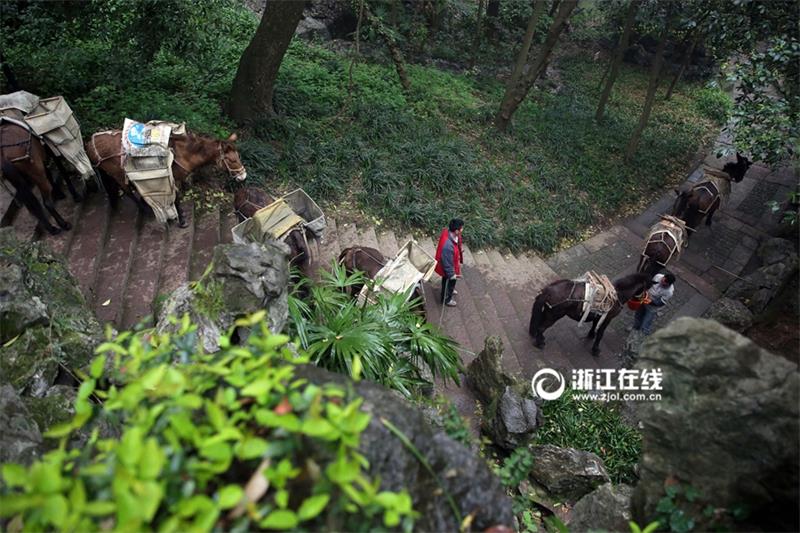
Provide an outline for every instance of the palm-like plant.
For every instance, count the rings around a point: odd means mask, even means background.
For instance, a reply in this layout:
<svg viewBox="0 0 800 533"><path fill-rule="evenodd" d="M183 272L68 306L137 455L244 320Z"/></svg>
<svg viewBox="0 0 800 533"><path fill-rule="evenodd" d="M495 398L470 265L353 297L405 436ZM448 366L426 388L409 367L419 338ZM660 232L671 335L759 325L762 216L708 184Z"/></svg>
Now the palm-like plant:
<svg viewBox="0 0 800 533"><path fill-rule="evenodd" d="M298 338L301 345L310 354L312 362L329 370L346 374L356 379L363 377L411 396L416 388L427 383L421 370L425 365L434 377L438 376L458 382L458 371L462 368L455 342L412 311L417 302L409 301L407 294L375 294L375 303L360 305L343 290L354 286L373 283L358 272L348 276L342 266L334 264L331 271L325 273L320 283L309 287L307 300L302 300L293 295L289 297L290 333Z"/></svg>

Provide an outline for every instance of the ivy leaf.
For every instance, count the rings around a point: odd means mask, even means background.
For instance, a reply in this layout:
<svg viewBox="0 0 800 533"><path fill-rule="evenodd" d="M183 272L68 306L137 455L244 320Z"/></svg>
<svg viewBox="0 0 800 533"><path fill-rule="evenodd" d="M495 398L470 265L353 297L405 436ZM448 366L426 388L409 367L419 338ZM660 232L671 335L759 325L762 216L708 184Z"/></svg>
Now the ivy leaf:
<svg viewBox="0 0 800 533"><path fill-rule="evenodd" d="M90 375L95 379L100 378L103 372L105 365L106 360L106 356L103 354L95 358L91 364L90 371Z"/></svg>
<svg viewBox="0 0 800 533"><path fill-rule="evenodd" d="M218 492L218 504L221 509L228 509L237 505L242 499L244 495L244 491L240 486L231 484L224 487Z"/></svg>
<svg viewBox="0 0 800 533"><path fill-rule="evenodd" d="M253 382L242 390L240 394L244 396L261 397L265 395L272 389L273 385L273 381L269 379L260 379Z"/></svg>
<svg viewBox="0 0 800 533"><path fill-rule="evenodd" d="M166 459L165 454L155 438L151 437L146 441L139 465L139 474L142 479L156 479L160 474Z"/></svg>
<svg viewBox="0 0 800 533"><path fill-rule="evenodd" d="M269 445L266 440L256 437L249 437L240 444L237 453L238 458L247 460L248 459L260 458L267 452Z"/></svg>
<svg viewBox="0 0 800 533"><path fill-rule="evenodd" d="M5 482L8 487L24 486L27 480L28 475L27 470L22 466L17 464L10 463L2 465L2 475Z"/></svg>
<svg viewBox="0 0 800 533"><path fill-rule="evenodd" d="M330 499L330 494L318 494L320 495L313 496L303 501L297 513L300 520L303 521L309 520L314 518L322 512Z"/></svg>
<svg viewBox="0 0 800 533"><path fill-rule="evenodd" d="M280 530L291 529L297 526L298 522L297 514L290 510L278 510L271 513L263 520L258 523L263 528Z"/></svg>

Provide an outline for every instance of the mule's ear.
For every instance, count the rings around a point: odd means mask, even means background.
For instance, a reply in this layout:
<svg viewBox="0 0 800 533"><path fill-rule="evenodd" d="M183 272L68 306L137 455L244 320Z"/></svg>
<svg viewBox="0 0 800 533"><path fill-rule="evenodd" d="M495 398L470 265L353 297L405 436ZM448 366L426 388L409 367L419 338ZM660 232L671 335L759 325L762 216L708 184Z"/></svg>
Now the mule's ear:
<svg viewBox="0 0 800 533"><path fill-rule="evenodd" d="M238 135L234 132L228 137L227 141L231 142L235 142L238 138Z"/></svg>

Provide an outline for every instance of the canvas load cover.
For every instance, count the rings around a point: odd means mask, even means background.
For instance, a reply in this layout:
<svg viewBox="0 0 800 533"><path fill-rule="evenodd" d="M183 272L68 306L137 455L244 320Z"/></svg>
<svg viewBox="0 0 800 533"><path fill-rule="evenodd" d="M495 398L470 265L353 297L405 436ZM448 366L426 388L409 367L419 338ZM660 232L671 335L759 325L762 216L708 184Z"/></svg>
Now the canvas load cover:
<svg viewBox="0 0 800 533"><path fill-rule="evenodd" d="M260 209L250 218L239 224L232 229L233 239L236 243L256 242L261 243L271 239L280 240L293 228L302 225L303 219L295 213L289 204L281 198Z"/></svg>
<svg viewBox="0 0 800 533"><path fill-rule="evenodd" d="M364 286L358 296L358 304L364 304L365 302L374 303L375 299L374 295L379 292L392 293L409 293L418 283L429 280L436 266L436 260L423 250L415 240L409 240L400 249L393 259L387 262L376 275L373 289L371 291L369 284Z"/></svg>

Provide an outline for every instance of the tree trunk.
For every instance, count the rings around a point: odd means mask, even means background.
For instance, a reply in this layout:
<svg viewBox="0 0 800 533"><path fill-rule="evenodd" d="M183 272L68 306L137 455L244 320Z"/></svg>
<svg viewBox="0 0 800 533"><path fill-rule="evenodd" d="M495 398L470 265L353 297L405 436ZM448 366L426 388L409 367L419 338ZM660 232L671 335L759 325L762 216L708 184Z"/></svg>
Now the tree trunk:
<svg viewBox="0 0 800 533"><path fill-rule="evenodd" d="M532 63L527 73L522 76L516 85L507 87L497 115L495 119L495 126L501 131L506 131L514 113L534 84L547 62L563 29L571 13L577 5L578 0L561 0L558 12L549 30L544 43Z"/></svg>
<svg viewBox="0 0 800 533"><path fill-rule="evenodd" d="M673 79L669 87L665 96L665 100L670 100L674 89L680 79L687 68L700 37L697 33L686 52L679 70Z"/></svg>
<svg viewBox="0 0 800 533"><path fill-rule="evenodd" d="M641 138L641 135L647 124L651 113L659 80L665 46L669 33L669 20L666 20L664 28L656 51L656 55L651 70L649 83L645 101L639 121L626 148L624 159L627 163L636 151Z"/></svg>
<svg viewBox="0 0 800 533"><path fill-rule="evenodd" d="M381 19L372 13L367 3L364 1L364 10L368 20L375 28L388 48L402 87L404 94L408 97L410 94L410 83L405 70L404 63L404 59L401 51L391 34L386 29Z"/></svg>
<svg viewBox="0 0 800 533"><path fill-rule="evenodd" d="M623 29L619 42L612 61L609 74L598 104L595 117L596 122L603 119L605 107L609 98L614 84L618 75L623 56L628 44L629 37L634 24L636 13L640 4L641 0L631 0L626 13Z"/></svg>
<svg viewBox="0 0 800 533"><path fill-rule="evenodd" d="M550 10L548 14L549 17L553 17L559 8L560 0L553 0L553 3Z"/></svg>
<svg viewBox="0 0 800 533"><path fill-rule="evenodd" d="M528 57L533 37L540 18L544 10L546 0L533 0L533 10L527 26L525 35L523 41L522 47L517 57L516 63L507 87L508 88L516 86L522 73Z"/></svg>
<svg viewBox="0 0 800 533"><path fill-rule="evenodd" d="M471 66L474 66L480 46L483 30L482 26L483 18L483 13L485 9L485 0L478 0L478 6L476 26L476 32L474 36L473 47L470 62Z"/></svg>
<svg viewBox="0 0 800 533"><path fill-rule="evenodd" d="M275 113L272 103L274 85L282 60L303 13L304 2L292 0L267 0L264 12L260 23L253 38L241 57L232 87L229 104L229 115L240 124L261 115L271 115Z"/></svg>
<svg viewBox="0 0 800 533"><path fill-rule="evenodd" d="M488 2L486 10L486 14L487 18L495 18L499 16L500 8L500 0L488 0Z"/></svg>

